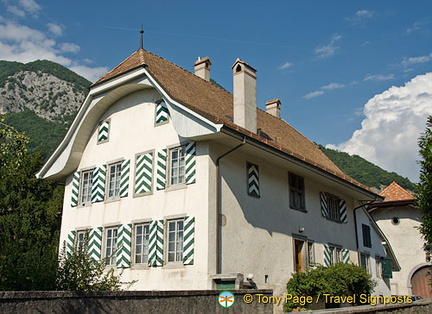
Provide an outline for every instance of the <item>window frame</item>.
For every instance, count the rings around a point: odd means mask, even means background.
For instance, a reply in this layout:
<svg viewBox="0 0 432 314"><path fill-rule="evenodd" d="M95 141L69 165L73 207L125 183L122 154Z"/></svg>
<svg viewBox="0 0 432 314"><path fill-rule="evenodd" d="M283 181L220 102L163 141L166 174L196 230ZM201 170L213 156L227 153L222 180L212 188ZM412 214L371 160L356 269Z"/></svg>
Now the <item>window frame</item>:
<svg viewBox="0 0 432 314"><path fill-rule="evenodd" d="M105 197L106 201L116 200L120 199L120 189L122 170L122 160L120 161L112 162L107 164L106 178ZM114 180L111 180L112 172L112 167L116 167L115 171L115 175L113 179ZM114 186L111 190L111 185L113 182ZM110 195L111 191L113 191L113 195Z"/></svg>
<svg viewBox="0 0 432 314"><path fill-rule="evenodd" d="M77 249L80 249L82 247L86 249L88 248L88 230L77 230L75 234L74 245Z"/></svg>
<svg viewBox="0 0 432 314"><path fill-rule="evenodd" d="M186 146L184 145L179 145L173 147L167 148L168 159L167 168L166 173L167 171L167 187L176 186L186 186ZM180 175L180 171L178 171L178 173L175 177L176 177L178 182L173 183L172 181L174 177L173 175L173 152L177 152L179 157L175 159L181 160L180 161L179 166L175 167L178 169L183 169L182 171L183 175ZM180 164L182 161L182 167ZM178 179L182 177L182 180Z"/></svg>
<svg viewBox="0 0 432 314"><path fill-rule="evenodd" d="M291 172L288 173L289 193L289 198L290 208L293 209L306 212L305 187L304 177L303 177ZM299 199L299 202L294 201L297 200ZM300 203L299 207L298 204L296 203Z"/></svg>
<svg viewBox="0 0 432 314"><path fill-rule="evenodd" d="M116 266L117 258L117 252L118 246L117 248L118 240L118 228L117 226L114 226L110 227L106 227L104 231L104 248L103 252L104 254L103 256L107 266ZM109 239L114 240L114 246L112 243L111 241L111 245L108 245L108 241ZM113 233L113 235L109 237L108 234L111 230Z"/></svg>
<svg viewBox="0 0 432 314"><path fill-rule="evenodd" d="M178 218L174 219L166 220L166 263L183 263L184 243L184 218ZM171 224L175 224L175 228L172 232L170 228ZM174 240L170 240L170 234L174 232ZM170 249L170 245L172 242L174 245L174 250ZM179 222L181 225L181 232L178 226ZM181 240L178 233L182 232L181 233ZM173 258L171 258L171 254L173 254ZM180 249L177 247L180 246Z"/></svg>
<svg viewBox="0 0 432 314"><path fill-rule="evenodd" d="M138 266L148 266L149 251L150 243L150 222L140 222L142 223L138 223L134 224L134 230L133 228L134 236L133 240L134 238L133 254L132 259L133 257L133 264ZM142 233L141 234L142 240L140 244L139 244L138 243L138 233L137 228L139 227L143 227ZM137 262L137 254L138 248L137 250L138 245L141 245L140 246L140 251L141 251L139 256L141 261ZM147 255L145 262L143 258L145 256L144 252L145 248L147 252L146 257ZM144 233L146 227L147 231L145 232ZM146 238L148 239L144 239L144 235ZM147 242L147 245L145 245L145 242Z"/></svg>
<svg viewBox="0 0 432 314"><path fill-rule="evenodd" d="M362 224L362 230L363 246L368 248L372 248L371 230L370 226L365 224Z"/></svg>
<svg viewBox="0 0 432 314"><path fill-rule="evenodd" d="M78 199L78 205L81 206L87 206L91 204L92 202L92 194L93 178L94 168L91 169L81 170L80 173ZM85 175L89 175L90 176L90 180L85 181ZM87 182L87 188L85 188L84 183ZM86 197L86 201L83 201L83 197ZM84 191L86 191L86 194L84 194Z"/></svg>
<svg viewBox="0 0 432 314"><path fill-rule="evenodd" d="M364 268L366 270L367 274L371 274L370 256L370 254L366 252L361 252L360 255L360 266Z"/></svg>
<svg viewBox="0 0 432 314"><path fill-rule="evenodd" d="M343 250L342 246L334 244L329 244L331 243L327 244L330 252L330 266L334 265L338 263L343 262L343 256L342 252Z"/></svg>
<svg viewBox="0 0 432 314"><path fill-rule="evenodd" d="M310 267L314 266L316 264L315 253L315 247L314 242L309 240L308 242L307 240L307 266Z"/></svg>
<svg viewBox="0 0 432 314"><path fill-rule="evenodd" d="M340 212L339 203L341 199L337 196L333 194L326 192L325 194L327 205L328 212L327 213L327 219L337 222L341 222L341 217Z"/></svg>

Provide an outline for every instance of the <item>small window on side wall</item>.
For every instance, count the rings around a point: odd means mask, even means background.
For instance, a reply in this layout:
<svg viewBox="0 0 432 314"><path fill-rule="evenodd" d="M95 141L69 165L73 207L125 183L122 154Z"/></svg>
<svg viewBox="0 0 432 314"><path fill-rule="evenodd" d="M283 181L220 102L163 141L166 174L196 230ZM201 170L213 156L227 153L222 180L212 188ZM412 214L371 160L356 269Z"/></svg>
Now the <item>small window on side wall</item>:
<svg viewBox="0 0 432 314"><path fill-rule="evenodd" d="M291 173L289 173L289 192L290 204L290 208L304 211L306 210L305 203L305 193L304 178L295 174Z"/></svg>
<svg viewBox="0 0 432 314"><path fill-rule="evenodd" d="M102 121L99 123L98 132L97 143L99 144L104 143L109 141L110 125L110 119L105 119L107 120Z"/></svg>

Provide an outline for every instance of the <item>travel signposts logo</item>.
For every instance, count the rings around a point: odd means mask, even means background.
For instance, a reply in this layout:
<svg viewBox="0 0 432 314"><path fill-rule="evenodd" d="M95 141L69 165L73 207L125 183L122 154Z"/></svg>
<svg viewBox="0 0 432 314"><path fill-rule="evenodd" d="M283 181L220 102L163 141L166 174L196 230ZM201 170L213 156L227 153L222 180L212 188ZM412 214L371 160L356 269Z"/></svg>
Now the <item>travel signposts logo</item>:
<svg viewBox="0 0 432 314"><path fill-rule="evenodd" d="M235 296L229 291L224 291L220 293L218 297L218 303L221 307L226 308L232 307L235 302Z"/></svg>

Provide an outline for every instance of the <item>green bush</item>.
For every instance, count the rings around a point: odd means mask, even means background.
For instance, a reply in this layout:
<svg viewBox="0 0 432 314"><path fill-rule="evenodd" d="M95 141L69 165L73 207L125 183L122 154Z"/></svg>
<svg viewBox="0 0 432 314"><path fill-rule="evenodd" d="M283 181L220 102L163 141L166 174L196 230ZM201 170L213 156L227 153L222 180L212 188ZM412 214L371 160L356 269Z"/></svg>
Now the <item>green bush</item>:
<svg viewBox="0 0 432 314"><path fill-rule="evenodd" d="M343 297L371 293L376 284L362 267L351 264L338 263L329 267L319 266L315 269L311 269L304 273L298 273L294 274L287 284L287 294L300 297L312 297L315 303L318 297L322 302L323 298L321 296L328 294L332 296ZM292 299L285 302L285 311L289 312L297 308L307 306L307 304L299 304L296 300ZM361 299L357 296L356 300Z"/></svg>

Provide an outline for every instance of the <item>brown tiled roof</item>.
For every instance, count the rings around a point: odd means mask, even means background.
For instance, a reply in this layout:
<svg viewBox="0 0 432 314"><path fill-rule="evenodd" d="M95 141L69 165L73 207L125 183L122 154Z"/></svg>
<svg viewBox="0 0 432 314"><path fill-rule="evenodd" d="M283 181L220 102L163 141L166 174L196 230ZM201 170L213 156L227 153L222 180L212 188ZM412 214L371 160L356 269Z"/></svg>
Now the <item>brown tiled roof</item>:
<svg viewBox="0 0 432 314"><path fill-rule="evenodd" d="M385 202L390 202L408 200L414 200L417 198L400 186L400 185L393 181L390 185L385 188L380 194L381 196L385 197Z"/></svg>
<svg viewBox="0 0 432 314"><path fill-rule="evenodd" d="M369 188L352 179L345 174L320 150L318 146L310 141L286 122L257 108L257 128L261 129L261 133L268 136L261 136L250 132L240 127L232 122L233 112L233 95L221 88L156 55L140 48L119 65L95 82L94 86L139 67L144 66L161 87L169 94L171 98L188 107L211 121L224 124L225 126L255 138L260 141L335 175L365 189L369 190Z"/></svg>

